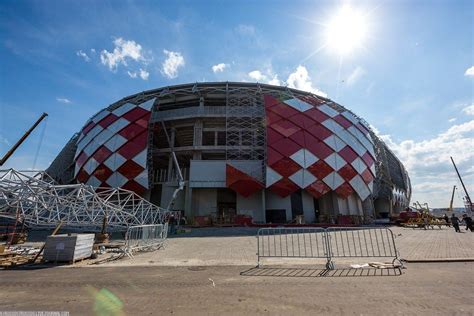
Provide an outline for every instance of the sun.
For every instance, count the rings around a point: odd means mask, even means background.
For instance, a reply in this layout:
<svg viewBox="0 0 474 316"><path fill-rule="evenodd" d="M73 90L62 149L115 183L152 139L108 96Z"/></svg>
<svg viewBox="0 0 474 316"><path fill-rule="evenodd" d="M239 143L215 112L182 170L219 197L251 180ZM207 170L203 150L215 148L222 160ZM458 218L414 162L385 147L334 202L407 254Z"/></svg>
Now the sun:
<svg viewBox="0 0 474 316"><path fill-rule="evenodd" d="M353 52L357 49L363 46L367 33L367 22L365 16L360 12L352 8L348 5L344 5L330 21L326 29L326 42L328 47L342 56L347 55Z"/></svg>

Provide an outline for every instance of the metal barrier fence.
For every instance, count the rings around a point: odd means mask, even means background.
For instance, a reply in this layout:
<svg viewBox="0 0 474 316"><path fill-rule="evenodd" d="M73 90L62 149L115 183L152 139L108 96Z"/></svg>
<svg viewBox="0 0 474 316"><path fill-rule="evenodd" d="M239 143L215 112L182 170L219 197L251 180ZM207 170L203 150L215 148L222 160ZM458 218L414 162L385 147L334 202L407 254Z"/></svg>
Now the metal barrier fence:
<svg viewBox="0 0 474 316"><path fill-rule="evenodd" d="M398 260L400 262L392 231L388 228L329 228L325 229L321 228L263 228L258 230L257 235L257 247L258 267L262 258L323 258L327 260L326 265L326 269L334 269L335 265L332 258L352 258L356 257L377 258L393 258L392 263Z"/></svg>
<svg viewBox="0 0 474 316"><path fill-rule="evenodd" d="M168 231L168 223L163 224L151 225L142 225L129 227L126 233L125 238L125 252L128 256L133 257L133 252L140 251L147 251L157 249L162 247L167 237Z"/></svg>

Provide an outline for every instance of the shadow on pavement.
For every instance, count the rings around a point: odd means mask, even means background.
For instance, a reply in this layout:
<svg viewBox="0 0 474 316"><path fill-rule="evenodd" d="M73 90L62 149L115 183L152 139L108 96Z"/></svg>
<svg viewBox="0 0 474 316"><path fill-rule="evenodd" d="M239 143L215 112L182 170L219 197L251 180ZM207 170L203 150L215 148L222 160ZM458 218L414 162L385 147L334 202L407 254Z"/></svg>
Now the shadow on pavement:
<svg viewBox="0 0 474 316"><path fill-rule="evenodd" d="M377 269L373 268L361 269L337 269L333 270L323 269L295 268L285 268L263 267L255 267L239 273L244 276L291 277L360 277L383 276L399 276L402 274L401 269L397 268L393 269Z"/></svg>

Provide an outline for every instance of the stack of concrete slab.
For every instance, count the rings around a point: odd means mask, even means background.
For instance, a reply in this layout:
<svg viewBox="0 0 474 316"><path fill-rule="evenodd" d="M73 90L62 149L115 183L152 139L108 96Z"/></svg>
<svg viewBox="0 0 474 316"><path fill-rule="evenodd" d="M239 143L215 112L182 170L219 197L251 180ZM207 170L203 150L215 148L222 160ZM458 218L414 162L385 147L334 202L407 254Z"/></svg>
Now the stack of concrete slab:
<svg viewBox="0 0 474 316"><path fill-rule="evenodd" d="M61 235L48 236L46 242L43 257L44 261L61 262L69 262L73 263L78 260L89 258L92 254L94 239L94 234L59 234Z"/></svg>

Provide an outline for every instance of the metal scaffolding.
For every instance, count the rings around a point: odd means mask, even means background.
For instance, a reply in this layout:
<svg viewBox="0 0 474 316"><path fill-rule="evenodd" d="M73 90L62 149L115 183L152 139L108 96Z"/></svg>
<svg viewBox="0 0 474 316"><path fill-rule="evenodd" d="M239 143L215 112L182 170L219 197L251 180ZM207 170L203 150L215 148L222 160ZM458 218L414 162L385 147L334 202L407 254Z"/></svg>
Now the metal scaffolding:
<svg viewBox="0 0 474 316"><path fill-rule="evenodd" d="M20 219L30 226L53 227L62 220L64 227L94 230L100 230L105 218L108 230L126 230L129 226L164 223L168 211L151 203L130 191L118 188L94 188L88 185L82 184L59 185L55 183L53 179L44 172L20 171L9 169L0 171L0 216Z"/></svg>

